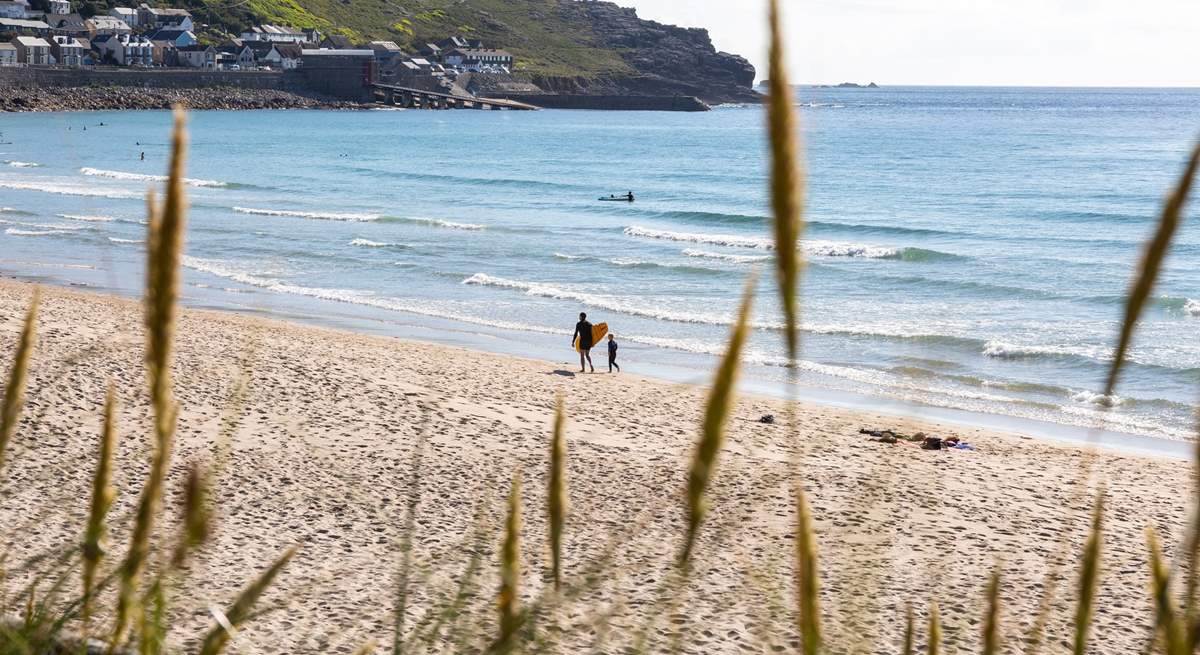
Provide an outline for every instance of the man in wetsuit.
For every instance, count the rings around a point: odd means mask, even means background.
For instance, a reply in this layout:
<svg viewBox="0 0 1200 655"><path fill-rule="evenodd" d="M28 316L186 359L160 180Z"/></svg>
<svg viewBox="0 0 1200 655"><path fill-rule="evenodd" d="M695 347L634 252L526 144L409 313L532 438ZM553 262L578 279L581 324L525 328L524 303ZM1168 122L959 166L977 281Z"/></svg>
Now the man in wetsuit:
<svg viewBox="0 0 1200 655"><path fill-rule="evenodd" d="M572 338L572 346L574 347L576 338L578 338L581 366L581 373L585 372L585 358L587 366L591 367L591 372L595 373L590 356L590 350L594 344L592 341L593 337L592 326L586 319L586 313L581 312L579 316L580 321L576 324L574 334Z"/></svg>

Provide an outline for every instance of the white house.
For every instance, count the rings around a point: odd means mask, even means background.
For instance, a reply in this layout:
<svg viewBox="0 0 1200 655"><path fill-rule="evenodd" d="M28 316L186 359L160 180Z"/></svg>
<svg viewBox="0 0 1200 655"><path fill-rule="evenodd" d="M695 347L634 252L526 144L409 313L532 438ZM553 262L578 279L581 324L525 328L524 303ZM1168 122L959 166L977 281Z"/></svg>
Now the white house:
<svg viewBox="0 0 1200 655"><path fill-rule="evenodd" d="M40 37L18 36L11 41L16 49L18 62L30 65L46 65L50 63L50 44Z"/></svg>
<svg viewBox="0 0 1200 655"><path fill-rule="evenodd" d="M153 62L153 43L141 36L122 34L120 35L104 35L92 40L93 48L100 53L102 58L109 58L118 65L131 66L150 66Z"/></svg>
<svg viewBox="0 0 1200 655"><path fill-rule="evenodd" d="M310 37L303 31L288 27L265 24L263 25L255 26L241 33L242 41L260 41L278 43L306 43Z"/></svg>
<svg viewBox="0 0 1200 655"><path fill-rule="evenodd" d="M197 44L178 48L176 52L178 64L183 67L210 69L215 68L216 64L216 49L211 46L207 46Z"/></svg>
<svg viewBox="0 0 1200 655"><path fill-rule="evenodd" d="M108 15L112 17L120 19L132 28L139 27L138 14L136 9L128 7L114 7L109 10Z"/></svg>
<svg viewBox="0 0 1200 655"><path fill-rule="evenodd" d="M14 66L18 63L16 46L11 43L3 42L0 45L0 66Z"/></svg>
<svg viewBox="0 0 1200 655"><path fill-rule="evenodd" d="M128 24L121 19L112 16L96 15L86 21L87 26L90 34L93 38L106 35L115 35L130 34L132 30Z"/></svg>
<svg viewBox="0 0 1200 655"><path fill-rule="evenodd" d="M70 0L48 0L47 5L49 14L62 15L71 14L71 5Z"/></svg>
<svg viewBox="0 0 1200 655"><path fill-rule="evenodd" d="M77 67L83 65L84 51L83 44L73 37L61 35L55 35L48 38L51 49L51 54L56 64L64 66Z"/></svg>
<svg viewBox="0 0 1200 655"><path fill-rule="evenodd" d="M261 61L271 67L286 70L296 69L300 66L302 58L302 49L298 44L292 43L276 43L266 55L262 57Z"/></svg>
<svg viewBox="0 0 1200 655"><path fill-rule="evenodd" d="M508 73L513 63L513 56L505 50L478 48L456 48L444 53L443 62L448 66L475 72L492 69L502 70Z"/></svg>
<svg viewBox="0 0 1200 655"><path fill-rule="evenodd" d="M190 14L187 10L179 9L162 9L149 7L145 2L138 6L138 21L140 25L152 28L171 28L185 30L193 30L195 27Z"/></svg>

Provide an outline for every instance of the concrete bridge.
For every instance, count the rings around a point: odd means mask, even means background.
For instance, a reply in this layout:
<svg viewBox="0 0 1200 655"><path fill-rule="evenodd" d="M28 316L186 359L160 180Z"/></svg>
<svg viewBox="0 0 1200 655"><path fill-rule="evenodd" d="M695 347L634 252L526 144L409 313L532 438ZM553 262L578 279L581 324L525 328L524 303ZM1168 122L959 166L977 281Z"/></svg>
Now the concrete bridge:
<svg viewBox="0 0 1200 655"><path fill-rule="evenodd" d="M374 83L371 87L375 101L386 105L410 108L437 109L475 109L498 110L536 110L540 107L518 101L503 99L487 99L461 96L395 85Z"/></svg>

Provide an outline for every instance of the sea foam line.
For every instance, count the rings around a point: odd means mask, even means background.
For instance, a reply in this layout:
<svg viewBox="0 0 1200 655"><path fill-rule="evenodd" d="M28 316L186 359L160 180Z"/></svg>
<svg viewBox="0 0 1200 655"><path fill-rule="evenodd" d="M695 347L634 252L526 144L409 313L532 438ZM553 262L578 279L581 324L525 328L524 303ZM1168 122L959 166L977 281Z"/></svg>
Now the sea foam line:
<svg viewBox="0 0 1200 655"><path fill-rule="evenodd" d="M84 215L60 213L62 214L57 214L58 217L70 220L89 222L111 222L117 219L113 217L100 215Z"/></svg>
<svg viewBox="0 0 1200 655"><path fill-rule="evenodd" d="M1191 316L1200 316L1200 300L1192 299L1188 299L1184 305L1183 310L1186 313Z"/></svg>
<svg viewBox="0 0 1200 655"><path fill-rule="evenodd" d="M136 181L159 182L166 181L169 177L161 175L144 174L94 168L90 167L83 167L79 169L82 174L90 176L95 176L121 180ZM228 187L229 183L220 181L188 178L182 178L185 184L196 187Z"/></svg>
<svg viewBox="0 0 1200 655"><path fill-rule="evenodd" d="M94 197L102 197L116 199L124 199L141 198L141 193L132 191L113 189L105 189L52 182L20 182L8 180L1 180L0 188L33 191L63 195Z"/></svg>
<svg viewBox="0 0 1200 655"><path fill-rule="evenodd" d="M349 245L361 247L374 248L409 248L406 244L390 242L379 242L361 238L355 238L349 242Z"/></svg>
<svg viewBox="0 0 1200 655"><path fill-rule="evenodd" d="M723 246L773 250L775 246L772 240L767 238L722 234L688 233L649 229L638 226L629 226L624 229L624 234L635 237ZM832 257L852 257L876 259L891 259L904 257L905 249L883 246L826 241L806 241L801 244L805 252L813 256ZM689 256L706 256L697 254ZM703 251L691 251L697 253Z"/></svg>
<svg viewBox="0 0 1200 655"><path fill-rule="evenodd" d="M232 211L245 214L269 216L304 218L308 219L359 222L378 221L382 216L378 214L358 213L312 212L254 208L235 206Z"/></svg>
<svg viewBox="0 0 1200 655"><path fill-rule="evenodd" d="M17 228L8 228L4 230L6 234L14 236L42 236L68 234L68 231L55 230L51 229L47 230L25 230Z"/></svg>
<svg viewBox="0 0 1200 655"><path fill-rule="evenodd" d="M694 249L684 249L683 254L688 257L703 258L739 263L753 263L762 262L770 259L770 255L738 255L705 251Z"/></svg>
<svg viewBox="0 0 1200 655"><path fill-rule="evenodd" d="M6 160L5 163L11 167L26 168L40 167L41 164L34 162L28 162L12 160Z"/></svg>

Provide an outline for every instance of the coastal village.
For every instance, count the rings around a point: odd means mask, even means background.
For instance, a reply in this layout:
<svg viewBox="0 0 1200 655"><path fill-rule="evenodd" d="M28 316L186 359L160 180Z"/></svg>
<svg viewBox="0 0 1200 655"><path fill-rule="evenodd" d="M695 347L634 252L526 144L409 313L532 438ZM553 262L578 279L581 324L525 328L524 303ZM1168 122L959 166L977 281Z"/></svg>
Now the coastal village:
<svg viewBox="0 0 1200 655"><path fill-rule="evenodd" d="M471 77L487 77L490 84L515 93L537 93L537 87L513 79L514 57L507 51L476 40L452 35L438 41L419 45L414 52L407 52L393 41L355 42L341 34L267 24L247 26L239 36L214 43L197 37L203 28L186 9L156 8L143 3L135 7L116 6L106 13L86 17L73 9L71 0L44 0L45 9L34 9L27 0L0 0L0 66L82 69L177 69L201 71L290 71L333 57L368 62L374 82L463 95L473 94Z"/></svg>

